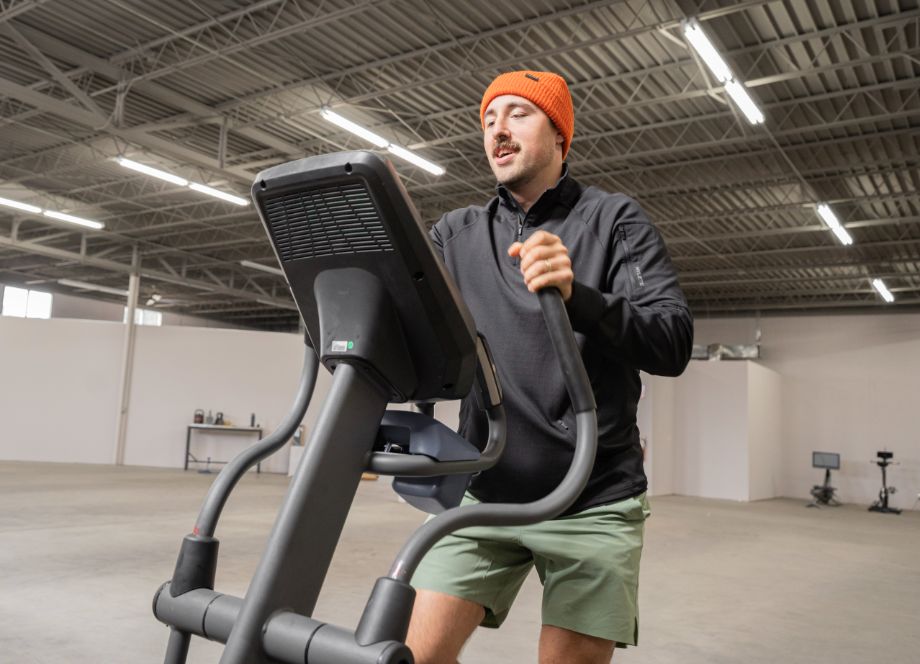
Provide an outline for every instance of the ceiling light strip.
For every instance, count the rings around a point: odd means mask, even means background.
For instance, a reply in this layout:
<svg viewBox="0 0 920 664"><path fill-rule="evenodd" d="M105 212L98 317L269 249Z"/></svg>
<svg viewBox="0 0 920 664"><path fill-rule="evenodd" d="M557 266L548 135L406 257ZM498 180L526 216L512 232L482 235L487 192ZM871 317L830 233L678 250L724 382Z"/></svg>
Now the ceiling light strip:
<svg viewBox="0 0 920 664"><path fill-rule="evenodd" d="M240 261L240 265L245 267L262 271L271 274L279 276L284 276L284 272L278 268L262 264L247 260Z"/></svg>
<svg viewBox="0 0 920 664"><path fill-rule="evenodd" d="M732 71L701 27L698 21L691 19L682 22L682 28L685 39L704 62L718 82L723 84L725 90L745 116L750 124L755 125L764 123L764 115L748 92L743 83L737 80Z"/></svg>
<svg viewBox="0 0 920 664"><path fill-rule="evenodd" d="M836 215L827 204L822 203L817 206L817 213L844 246L853 245L853 239L839 221Z"/></svg>
<svg viewBox="0 0 920 664"><path fill-rule="evenodd" d="M877 278L872 280L872 285L885 301L887 303L892 303L895 299L893 295L881 279Z"/></svg>
<svg viewBox="0 0 920 664"><path fill-rule="evenodd" d="M151 166L122 157L118 157L114 160L121 166L177 185L191 189L197 192L241 206L247 206L251 203L248 199L217 189L201 183L193 182L179 176Z"/></svg>
<svg viewBox="0 0 920 664"><path fill-rule="evenodd" d="M330 110L324 107L320 112L321 117L334 124L360 137L378 147L387 149L393 155L437 176L443 175L446 171L444 168L428 160L401 146L391 143L384 138Z"/></svg>
<svg viewBox="0 0 920 664"><path fill-rule="evenodd" d="M100 222L55 211L40 208L40 207L5 198L0 198L0 205L9 207L29 213L44 216L69 223L96 230L104 228L104 224Z"/></svg>

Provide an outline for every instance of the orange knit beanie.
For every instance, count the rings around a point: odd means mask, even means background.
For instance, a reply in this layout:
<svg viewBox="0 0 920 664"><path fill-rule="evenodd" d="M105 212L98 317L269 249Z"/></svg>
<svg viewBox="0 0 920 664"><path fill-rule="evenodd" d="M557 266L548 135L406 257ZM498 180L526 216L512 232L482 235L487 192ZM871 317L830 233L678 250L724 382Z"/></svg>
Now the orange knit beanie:
<svg viewBox="0 0 920 664"><path fill-rule="evenodd" d="M494 98L503 95L515 95L528 99L544 111L564 138L562 149L562 155L565 160L574 132L574 112L572 100L565 80L555 73L535 71L514 71L502 74L495 78L484 93L480 109L481 124L485 130L484 116L488 106Z"/></svg>

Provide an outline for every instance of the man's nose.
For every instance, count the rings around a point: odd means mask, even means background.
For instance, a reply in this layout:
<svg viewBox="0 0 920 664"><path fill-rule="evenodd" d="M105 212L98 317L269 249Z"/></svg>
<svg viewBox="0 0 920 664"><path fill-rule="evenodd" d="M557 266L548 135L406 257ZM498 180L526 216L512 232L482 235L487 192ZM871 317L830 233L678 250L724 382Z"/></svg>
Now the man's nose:
<svg viewBox="0 0 920 664"><path fill-rule="evenodd" d="M493 139L497 142L501 142L502 140L506 140L510 138L510 132L506 123L502 120L497 119L494 123L492 129Z"/></svg>

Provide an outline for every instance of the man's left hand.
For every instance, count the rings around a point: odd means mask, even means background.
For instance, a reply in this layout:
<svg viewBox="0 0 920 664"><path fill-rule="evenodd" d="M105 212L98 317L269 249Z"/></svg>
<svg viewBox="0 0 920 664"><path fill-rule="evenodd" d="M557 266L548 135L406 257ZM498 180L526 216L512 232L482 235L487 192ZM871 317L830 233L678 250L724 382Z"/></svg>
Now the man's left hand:
<svg viewBox="0 0 920 664"><path fill-rule="evenodd" d="M536 232L523 243L515 242L508 248L508 256L519 257L521 261L520 268L529 291L534 292L546 287L555 287L559 289L564 301L568 301L571 295L574 277L567 249L559 237L541 230Z"/></svg>

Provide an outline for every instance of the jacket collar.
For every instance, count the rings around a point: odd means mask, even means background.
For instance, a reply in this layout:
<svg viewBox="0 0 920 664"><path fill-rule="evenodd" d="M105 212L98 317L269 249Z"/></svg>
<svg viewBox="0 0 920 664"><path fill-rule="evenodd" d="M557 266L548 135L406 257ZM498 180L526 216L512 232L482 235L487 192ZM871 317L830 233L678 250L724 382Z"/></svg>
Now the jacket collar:
<svg viewBox="0 0 920 664"><path fill-rule="evenodd" d="M532 206L531 210L534 214L541 213L537 216L542 216L543 212L551 210L557 205L563 205L568 208L572 208L580 196L582 187L570 175L567 163L563 163L562 174L553 187L545 191ZM497 187L497 197L494 201L496 206L500 204L510 210L516 212L520 212L520 207L509 190L500 183Z"/></svg>

